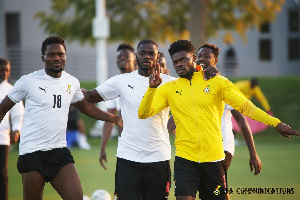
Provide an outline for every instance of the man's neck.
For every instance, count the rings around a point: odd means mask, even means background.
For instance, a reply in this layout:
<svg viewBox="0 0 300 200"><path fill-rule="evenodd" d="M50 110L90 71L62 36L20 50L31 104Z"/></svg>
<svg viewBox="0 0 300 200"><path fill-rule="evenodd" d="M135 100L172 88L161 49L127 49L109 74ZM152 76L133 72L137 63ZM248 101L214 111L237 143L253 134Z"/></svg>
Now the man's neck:
<svg viewBox="0 0 300 200"><path fill-rule="evenodd" d="M143 70L140 68L138 68L138 74L145 77L149 77L152 73L152 69L147 70Z"/></svg>

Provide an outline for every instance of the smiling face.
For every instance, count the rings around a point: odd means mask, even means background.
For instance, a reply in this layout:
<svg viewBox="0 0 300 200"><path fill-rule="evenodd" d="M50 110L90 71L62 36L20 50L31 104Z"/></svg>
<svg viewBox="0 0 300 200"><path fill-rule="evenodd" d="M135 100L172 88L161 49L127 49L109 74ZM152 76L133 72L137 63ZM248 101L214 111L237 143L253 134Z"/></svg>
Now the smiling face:
<svg viewBox="0 0 300 200"><path fill-rule="evenodd" d="M146 43L140 45L137 50L136 57L137 63L139 67L139 72L143 71L148 74L148 73L152 73L152 70L154 66L154 63L157 62L158 58L158 49L155 45Z"/></svg>
<svg viewBox="0 0 300 200"><path fill-rule="evenodd" d="M122 49L117 52L117 65L121 72L122 73L128 73L134 71L135 65L135 60L134 53L131 51L127 49Z"/></svg>
<svg viewBox="0 0 300 200"><path fill-rule="evenodd" d="M195 70L195 55L192 53L188 53L185 51L180 51L178 52L173 54L171 57L173 64L175 70L178 75L182 78L186 78L190 80L191 80L192 77Z"/></svg>
<svg viewBox="0 0 300 200"><path fill-rule="evenodd" d="M218 60L213 53L212 49L211 49L207 47L202 47L199 51L197 56L197 60L196 61L197 65L203 65L201 66L205 65L205 67L214 66L215 68Z"/></svg>
<svg viewBox="0 0 300 200"><path fill-rule="evenodd" d="M42 60L45 64L45 70L48 75L53 77L56 78L60 77L61 76L61 72L64 70L66 61L66 52L64 46L60 44L57 44L53 43L55 44L50 44L46 46L45 55L42 56Z"/></svg>

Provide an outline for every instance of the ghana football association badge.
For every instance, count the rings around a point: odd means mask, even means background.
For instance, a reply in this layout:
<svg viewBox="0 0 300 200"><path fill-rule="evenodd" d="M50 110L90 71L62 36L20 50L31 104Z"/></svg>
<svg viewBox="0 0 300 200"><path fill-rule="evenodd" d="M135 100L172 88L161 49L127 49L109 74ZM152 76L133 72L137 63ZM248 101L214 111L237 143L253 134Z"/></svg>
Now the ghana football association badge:
<svg viewBox="0 0 300 200"><path fill-rule="evenodd" d="M69 94L71 94L71 85L68 85L66 92Z"/></svg>

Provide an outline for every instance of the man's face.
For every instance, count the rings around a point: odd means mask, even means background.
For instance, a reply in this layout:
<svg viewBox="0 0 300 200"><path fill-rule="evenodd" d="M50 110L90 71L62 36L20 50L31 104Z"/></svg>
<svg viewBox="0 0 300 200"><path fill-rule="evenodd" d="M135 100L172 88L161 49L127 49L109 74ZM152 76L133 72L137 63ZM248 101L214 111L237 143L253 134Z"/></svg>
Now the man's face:
<svg viewBox="0 0 300 200"><path fill-rule="evenodd" d="M195 62L194 64L195 59L195 55L192 53L188 53L185 51L181 51L172 55L171 57L176 73L182 78L188 78L192 76L195 70Z"/></svg>
<svg viewBox="0 0 300 200"><path fill-rule="evenodd" d="M8 79L10 75L10 65L8 64L4 65L0 65L0 80L1 82L5 80L9 80Z"/></svg>
<svg viewBox="0 0 300 200"><path fill-rule="evenodd" d="M137 63L140 69L147 71L152 70L154 66L154 63L157 62L158 56L158 49L155 45L151 44L142 44L138 47L136 55Z"/></svg>
<svg viewBox="0 0 300 200"><path fill-rule="evenodd" d="M56 74L61 72L64 70L66 61L66 52L64 46L60 44L51 44L46 46L45 55L42 56L42 60L45 64L45 70Z"/></svg>
<svg viewBox="0 0 300 200"><path fill-rule="evenodd" d="M127 49L123 49L125 50L119 50L117 53L117 65L121 72L122 73L126 73L134 71L135 65L135 60L134 53L131 51Z"/></svg>
<svg viewBox="0 0 300 200"><path fill-rule="evenodd" d="M207 67L212 66L216 67L217 62L217 58L214 55L211 49L207 47L204 47L200 49L198 53L196 62L198 66L199 65L204 64L206 68Z"/></svg>
<svg viewBox="0 0 300 200"><path fill-rule="evenodd" d="M167 72L166 60L165 57L160 57L158 61L159 65L160 65L161 73L166 74Z"/></svg>

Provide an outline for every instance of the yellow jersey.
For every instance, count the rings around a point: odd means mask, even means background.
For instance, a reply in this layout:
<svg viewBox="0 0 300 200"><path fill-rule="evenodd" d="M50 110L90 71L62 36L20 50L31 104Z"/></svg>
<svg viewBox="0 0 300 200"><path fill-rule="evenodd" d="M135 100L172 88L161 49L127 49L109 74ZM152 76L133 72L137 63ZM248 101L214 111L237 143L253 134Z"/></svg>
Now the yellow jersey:
<svg viewBox="0 0 300 200"><path fill-rule="evenodd" d="M219 75L206 81L203 78L202 72L195 72L191 80L184 78L180 78L162 85L158 88L148 88L140 105L138 113L141 119L155 115L163 109L169 106L173 115L176 126L176 136L175 143L177 156L196 162L211 162L220 160L225 157L222 138L221 127L221 115L222 117L225 102L245 115L249 117L267 124L275 126L281 121L276 118L272 117L258 108L254 106L252 102L247 99L234 84L224 77Z"/></svg>

